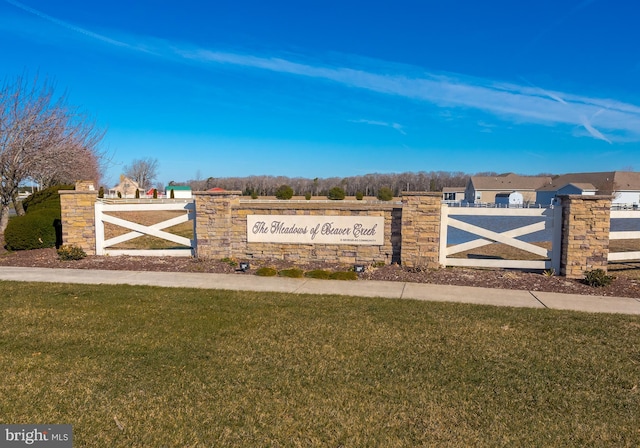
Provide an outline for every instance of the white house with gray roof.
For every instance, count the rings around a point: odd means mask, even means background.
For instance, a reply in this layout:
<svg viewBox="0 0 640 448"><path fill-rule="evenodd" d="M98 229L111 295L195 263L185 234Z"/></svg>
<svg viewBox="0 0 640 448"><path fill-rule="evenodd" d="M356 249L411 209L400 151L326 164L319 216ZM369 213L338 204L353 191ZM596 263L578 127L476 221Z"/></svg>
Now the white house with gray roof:
<svg viewBox="0 0 640 448"><path fill-rule="evenodd" d="M549 184L538 189L536 193L536 203L545 206L550 205L556 196L569 194L588 195L613 195L612 203L620 205L640 205L640 172L620 171L611 172L571 173L555 177Z"/></svg>

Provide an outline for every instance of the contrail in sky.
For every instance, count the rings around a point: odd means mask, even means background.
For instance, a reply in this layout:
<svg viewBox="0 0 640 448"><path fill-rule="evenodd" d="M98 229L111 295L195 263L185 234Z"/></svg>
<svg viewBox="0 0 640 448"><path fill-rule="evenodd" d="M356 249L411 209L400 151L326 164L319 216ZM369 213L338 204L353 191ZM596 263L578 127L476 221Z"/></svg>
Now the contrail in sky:
<svg viewBox="0 0 640 448"><path fill-rule="evenodd" d="M34 15L70 30L74 31L87 36L115 46L146 52L144 49L130 45L130 44L113 39L105 36L71 24L67 22L58 19L14 0L4 0L8 3Z"/></svg>
<svg viewBox="0 0 640 448"><path fill-rule="evenodd" d="M283 75L289 75L327 81L349 88L354 88L394 97L421 101L443 108L469 108L492 114L504 120L517 123L562 124L584 127L591 137L610 143L617 139L639 141L640 137L640 106L607 99L593 98L541 89L524 80L529 86L498 82L470 77L426 73L422 70L420 76L412 76L399 70L394 74L388 70L384 73L337 66L303 63L276 57L266 57L197 48L190 49L166 42L135 36L129 40L150 45L134 45L96 33L48 15L14 0L4 0L17 8L69 30L110 45L174 61L189 62L201 65L224 65L251 70L261 70ZM571 14L591 4L596 0L585 0L572 10ZM395 123L384 124L404 134L403 127ZM610 137L605 136L599 129L606 130ZM367 122L381 126L383 122Z"/></svg>

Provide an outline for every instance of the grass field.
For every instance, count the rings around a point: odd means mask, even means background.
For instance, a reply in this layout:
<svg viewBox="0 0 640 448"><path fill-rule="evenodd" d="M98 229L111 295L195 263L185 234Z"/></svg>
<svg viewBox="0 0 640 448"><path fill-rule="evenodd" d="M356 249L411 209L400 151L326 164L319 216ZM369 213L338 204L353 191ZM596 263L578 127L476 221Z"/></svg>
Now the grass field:
<svg viewBox="0 0 640 448"><path fill-rule="evenodd" d="M376 299L120 286L54 285L0 282L0 423L72 423L75 447L343 446L347 447L480 446L640 446L640 317Z"/></svg>

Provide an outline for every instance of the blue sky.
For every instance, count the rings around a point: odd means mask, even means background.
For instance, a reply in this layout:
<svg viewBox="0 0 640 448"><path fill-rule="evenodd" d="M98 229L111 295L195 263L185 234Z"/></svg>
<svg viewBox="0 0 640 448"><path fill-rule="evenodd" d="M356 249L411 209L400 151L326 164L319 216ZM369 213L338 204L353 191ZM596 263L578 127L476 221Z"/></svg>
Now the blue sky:
<svg viewBox="0 0 640 448"><path fill-rule="evenodd" d="M256 1L232 0L163 2L157 1L0 0L0 68L7 80L21 74L47 76L56 81L57 89L108 130L102 147L112 156L103 183L115 184L123 167L135 159L151 157L159 159L159 182L265 174L312 178L412 171L514 172L524 174L640 169L640 50L639 6L628 0L485 1L457 0L383 2L336 0Z"/></svg>

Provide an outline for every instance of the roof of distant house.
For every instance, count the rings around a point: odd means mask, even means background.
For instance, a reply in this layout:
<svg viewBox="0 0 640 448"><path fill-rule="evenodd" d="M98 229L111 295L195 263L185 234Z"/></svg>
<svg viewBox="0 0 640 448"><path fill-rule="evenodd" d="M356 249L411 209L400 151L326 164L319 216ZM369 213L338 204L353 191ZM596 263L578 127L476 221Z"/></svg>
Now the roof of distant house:
<svg viewBox="0 0 640 448"><path fill-rule="evenodd" d="M510 190L535 190L551 182L552 178L548 176L523 176L512 173L507 173L495 176L472 176L470 182L472 182L476 190L497 190L501 191Z"/></svg>
<svg viewBox="0 0 640 448"><path fill-rule="evenodd" d="M220 192L227 191L224 189L219 187L215 187L207 190L209 192Z"/></svg>
<svg viewBox="0 0 640 448"><path fill-rule="evenodd" d="M572 182L572 183L566 185L572 185L578 188L583 191L597 191L597 189L593 184L589 183Z"/></svg>
<svg viewBox="0 0 640 448"><path fill-rule="evenodd" d="M640 172L620 171L611 171L609 172L571 173L556 177L549 184L537 189L540 191L556 191L565 186L571 184L583 189L582 186L587 186L590 191L594 189L601 194L610 194L615 191L636 190L640 190Z"/></svg>
<svg viewBox="0 0 640 448"><path fill-rule="evenodd" d="M172 190L187 191L191 190L191 187L189 186L168 186L165 188L168 192L168 190Z"/></svg>

